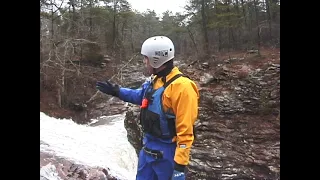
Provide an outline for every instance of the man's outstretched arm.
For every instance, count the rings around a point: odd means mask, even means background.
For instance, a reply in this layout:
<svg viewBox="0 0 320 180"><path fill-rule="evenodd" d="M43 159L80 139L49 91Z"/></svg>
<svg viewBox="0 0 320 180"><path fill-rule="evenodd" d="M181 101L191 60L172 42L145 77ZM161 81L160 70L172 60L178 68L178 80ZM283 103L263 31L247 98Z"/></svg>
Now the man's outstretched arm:
<svg viewBox="0 0 320 180"><path fill-rule="evenodd" d="M111 84L111 83L107 81L105 82L97 82L96 86L98 90L106 94L111 95L117 97L122 100L126 102L129 102L137 105L141 105L142 99L145 91L149 84L149 82L147 82L143 83L141 88L137 89L133 89L122 87L116 84Z"/></svg>

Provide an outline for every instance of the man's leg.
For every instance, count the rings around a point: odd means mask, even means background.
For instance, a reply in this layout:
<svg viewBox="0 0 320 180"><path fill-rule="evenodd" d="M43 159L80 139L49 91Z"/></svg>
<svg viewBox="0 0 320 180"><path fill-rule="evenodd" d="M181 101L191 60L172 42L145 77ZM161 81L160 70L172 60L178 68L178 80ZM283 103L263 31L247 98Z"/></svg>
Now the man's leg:
<svg viewBox="0 0 320 180"><path fill-rule="evenodd" d="M163 158L155 161L153 162L152 167L158 178L158 180L170 180L172 176L174 168L174 161L175 147L177 146L173 145L167 145L164 147L162 147L163 154Z"/></svg>
<svg viewBox="0 0 320 180"><path fill-rule="evenodd" d="M174 168L172 162L167 159L163 159L158 161L153 162L152 167L154 170L156 174L158 180L170 180L172 176Z"/></svg>
<svg viewBox="0 0 320 180"><path fill-rule="evenodd" d="M147 161L147 154L142 150L140 150L138 162L138 166L137 171L136 180L157 180L156 174L155 174L153 169L152 166L152 162Z"/></svg>

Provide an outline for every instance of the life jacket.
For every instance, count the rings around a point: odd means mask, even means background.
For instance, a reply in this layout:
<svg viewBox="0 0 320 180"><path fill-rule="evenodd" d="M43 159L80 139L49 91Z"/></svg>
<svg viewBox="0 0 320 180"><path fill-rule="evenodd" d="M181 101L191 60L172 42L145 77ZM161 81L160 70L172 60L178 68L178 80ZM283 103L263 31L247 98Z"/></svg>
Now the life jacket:
<svg viewBox="0 0 320 180"><path fill-rule="evenodd" d="M173 112L164 112L162 101L162 97L163 93L167 86L171 84L173 81L182 76L188 77L182 74L177 74L169 80L170 81L165 82L163 86L157 89L153 89L153 84L156 80L156 79L150 82L145 92L141 106L140 117L140 123L142 127L143 132L151 135L158 138L165 139L172 139L175 135L176 137L175 118L176 118Z"/></svg>

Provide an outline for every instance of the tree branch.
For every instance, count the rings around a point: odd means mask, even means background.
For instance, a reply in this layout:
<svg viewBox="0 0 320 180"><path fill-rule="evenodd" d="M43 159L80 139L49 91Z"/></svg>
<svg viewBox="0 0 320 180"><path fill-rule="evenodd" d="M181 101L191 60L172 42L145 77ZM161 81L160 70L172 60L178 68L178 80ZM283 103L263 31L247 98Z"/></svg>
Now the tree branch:
<svg viewBox="0 0 320 180"><path fill-rule="evenodd" d="M119 69L118 73L112 76L108 81L111 81L114 77L119 76L119 75L123 68L125 68L134 58L135 57L138 55L136 53L128 62ZM87 102L86 100L86 104L91 102L91 101L95 100L98 95L102 93L100 91L96 91L96 92Z"/></svg>

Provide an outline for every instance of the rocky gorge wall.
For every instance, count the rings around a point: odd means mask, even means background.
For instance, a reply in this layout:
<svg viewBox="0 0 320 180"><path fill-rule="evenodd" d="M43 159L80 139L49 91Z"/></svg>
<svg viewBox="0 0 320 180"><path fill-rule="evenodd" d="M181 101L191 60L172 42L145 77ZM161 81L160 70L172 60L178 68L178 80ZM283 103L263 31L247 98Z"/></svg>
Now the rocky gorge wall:
<svg viewBox="0 0 320 180"><path fill-rule="evenodd" d="M280 63L280 53L276 52L266 57L262 58L255 55L248 56L244 58L230 58L214 61L214 63L203 63L197 67L193 67L181 65L180 67L183 72L188 75L198 83L200 92L199 117L196 123L196 129L197 137L191 150L190 165L188 166L187 179L219 179L223 180L232 179L280 179ZM137 106L129 106L126 115L125 126L128 133L128 139L135 148L137 152L141 149L141 128L138 124L139 110Z"/></svg>
<svg viewBox="0 0 320 180"><path fill-rule="evenodd" d="M176 60L176 65L198 84L200 92L199 116L196 125L196 131L197 137L191 150L190 162L187 173L187 180L206 179L216 179L220 180L233 179L262 179L273 180L280 179L280 53L273 52L268 54L262 53L263 57L258 57L254 54L229 57L215 57L215 60L189 66ZM141 129L138 124L139 110L138 106L123 102L117 98L99 93L88 105L85 112L86 118L105 116L126 112L125 126L128 139L138 153L141 148ZM70 162L59 157L52 157L40 152L40 168L45 167L50 162L54 165L59 176L63 179L117 179L110 176L107 169L99 168L91 168ZM113 81L118 82L123 86L134 88L138 87L145 79L142 73L142 64L130 62L114 77Z"/></svg>

